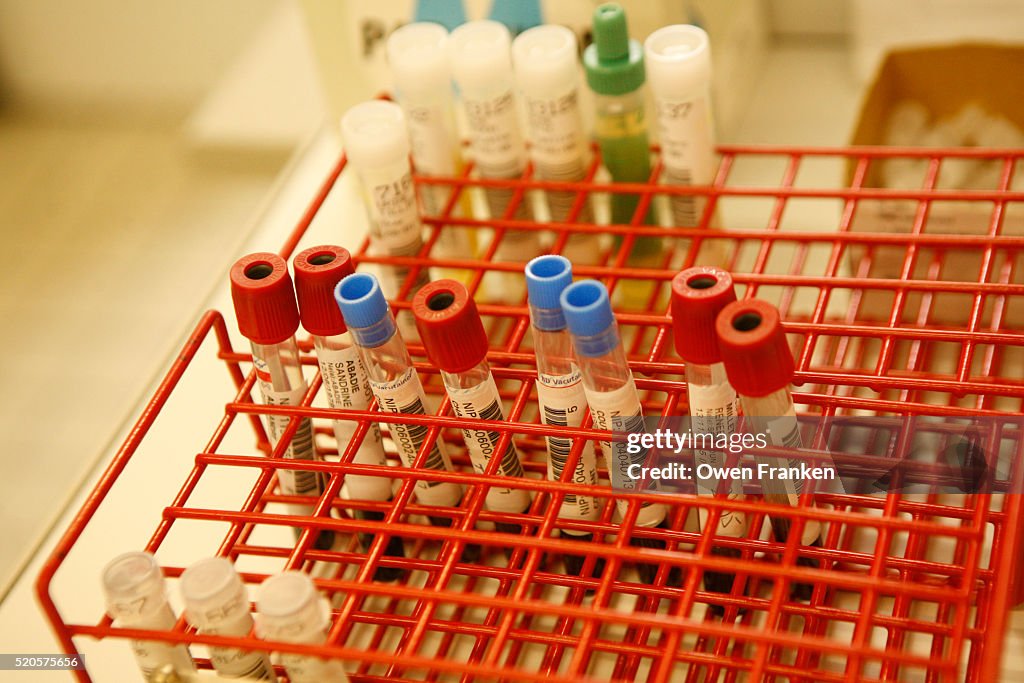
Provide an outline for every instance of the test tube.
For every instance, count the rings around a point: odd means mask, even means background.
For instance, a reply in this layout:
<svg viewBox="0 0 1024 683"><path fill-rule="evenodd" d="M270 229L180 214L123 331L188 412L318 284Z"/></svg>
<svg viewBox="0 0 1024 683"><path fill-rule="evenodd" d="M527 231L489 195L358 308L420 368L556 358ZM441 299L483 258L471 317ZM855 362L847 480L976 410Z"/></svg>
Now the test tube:
<svg viewBox="0 0 1024 683"><path fill-rule="evenodd" d="M629 38L625 12L619 4L607 3L596 7L593 16L594 42L585 49L583 59L588 85L595 95L595 133L601 152L603 164L615 183L646 183L650 181L651 167L643 88L645 77L643 50L639 42ZM662 255L662 239L654 237L639 237L635 241L626 263L633 266L658 266ZM640 200L639 195L617 192L611 195L612 223L626 226L632 222ZM651 225L655 224L650 207L641 222ZM642 288L633 284L631 295L639 295ZM615 246L621 245L622 237L616 237Z"/></svg>
<svg viewBox="0 0 1024 683"><path fill-rule="evenodd" d="M711 63L709 38L703 29L689 25L672 25L654 31L644 43L648 79L653 96L660 140L663 175L668 185L709 185L714 178L714 142L710 101ZM672 195L670 202L674 224L678 226L695 226L699 224L707 198L691 195Z"/></svg>
<svg viewBox="0 0 1024 683"><path fill-rule="evenodd" d="M102 582L105 596L106 611L119 627L167 631L175 628L176 618L167 599L163 574L155 557L149 552L129 552L118 556L108 563L102 573ZM152 680L159 672L168 669L183 676L195 672L195 666L186 646L155 641L133 640L130 645L146 681Z"/></svg>
<svg viewBox="0 0 1024 683"><path fill-rule="evenodd" d="M248 636L254 624L245 587L231 561L222 557L213 557L198 561L181 574L180 587L185 606L186 619L202 634L238 637ZM209 646L212 667L219 675L229 678L244 678L277 681L268 655L262 652L215 646Z"/></svg>
<svg viewBox="0 0 1024 683"><path fill-rule="evenodd" d="M425 176L456 176L462 169L461 147L454 120L451 75L447 52L448 30L442 25L429 22L413 22L393 31L387 41L386 50L396 89L396 98L407 120L413 162L418 173ZM472 256L471 234L468 229L443 226L435 246L435 253L440 257L467 258ZM449 200L451 190L442 184L422 187L420 194L426 213L439 216Z"/></svg>
<svg viewBox="0 0 1024 683"><path fill-rule="evenodd" d="M397 332L396 324L376 278L367 273L356 273L343 278L335 289L335 299L351 332L380 411L395 414L426 415L426 396L404 341ZM389 425L391 437L402 461L408 467L414 467L419 451L423 448L428 430L424 425L395 423ZM415 494L419 504L442 507L457 507L463 497L462 487L457 483L420 480L415 483ZM452 471L452 463L440 435L430 447L423 465L425 469ZM435 526L451 526L452 520L446 517L428 517Z"/></svg>
<svg viewBox="0 0 1024 683"><path fill-rule="evenodd" d="M329 602L319 594L313 581L307 574L299 571L286 571L266 579L258 590L256 604L257 615L256 624L257 634L263 639L302 644L319 645L326 642L326 632L331 620L331 610ZM347 683L349 679L340 663L309 656L282 652L281 661L292 683Z"/></svg>
<svg viewBox="0 0 1024 683"><path fill-rule="evenodd" d="M728 273L715 267L699 266L681 271L672 281L672 299L671 308L676 351L686 364L687 394L693 432L705 434L731 434L736 432L739 412L739 398L728 380L715 333L715 321L720 310L736 299L732 278ZM714 532L718 536L741 538L746 535L747 525L745 513L734 510L722 510ZM706 571L703 579L708 590L724 593L731 592L734 577L732 573ZM726 465L724 453L716 450L695 449L695 465L706 464L721 470ZM719 493L720 482L713 476L706 478L695 478L698 495L713 496ZM733 479L727 488L726 495L731 500L741 499L743 495L743 481ZM739 551L712 546L712 554L727 557L739 557ZM709 510L699 508L700 529L707 529Z"/></svg>
<svg viewBox="0 0 1024 683"><path fill-rule="evenodd" d="M459 89L468 127L471 155L480 178L502 180L519 179L526 167L526 151L519 124L510 51L511 39L508 29L499 22L484 20L466 23L454 30L449 37L450 58L454 77ZM531 258L541 251L540 233L536 231L506 230L493 258L497 261L519 260L525 257ZM513 194L512 188L488 187L483 191L491 219L504 218ZM502 301L520 301L523 293L521 278L509 272L499 279L495 293ZM523 196L511 216L516 220L530 220L528 198Z"/></svg>
<svg viewBox="0 0 1024 683"><path fill-rule="evenodd" d="M526 110L527 135L531 143L530 152L535 174L540 180L562 182L579 182L585 179L587 166L588 139L583 127L579 98L579 69L576 36L570 28L558 25L544 25L528 29L515 38L512 45L516 79ZM601 258L600 236L592 233L570 235L561 253L575 263L592 264ZM551 221L566 223L578 192L565 190L553 190L545 193ZM593 223L594 219L589 198L584 194L583 203L576 217L576 223Z"/></svg>
<svg viewBox="0 0 1024 683"><path fill-rule="evenodd" d="M765 433L772 447L802 448L802 439L790 388L795 370L794 361L783 330L778 310L767 302L752 299L733 302L722 309L716 320L716 331L721 355L729 381L739 394L744 417L753 433ZM761 482L765 499L774 504L796 506L803 487L802 480L766 478ZM821 523L810 519L805 522L801 539L803 545L820 546ZM771 522L776 541L784 543L789 538L790 520L772 516ZM794 598L809 599L813 588L810 584L795 584L793 590ZM774 467L800 466L799 459L770 458ZM817 567L818 563L813 559L801 557L796 562L803 566Z"/></svg>
<svg viewBox="0 0 1024 683"><path fill-rule="evenodd" d="M308 388L302 369L295 333L299 325L299 315L292 283L284 260L274 253L254 253L239 259L230 270L231 292L240 333L250 340L260 394L265 405L296 406L300 404ZM325 482L321 474L311 471L280 469L277 473L280 492L284 495L317 497L323 494ZM314 446L312 423L308 417L302 417L285 451L284 459L312 461L319 459ZM270 438L275 446L289 423L291 417L283 415L267 415L266 422ZM334 543L333 531L321 531L316 535L315 548L328 550ZM310 516L315 506L302 504L289 506L291 515Z"/></svg>
<svg viewBox="0 0 1024 683"><path fill-rule="evenodd" d="M302 325L312 336L324 389L330 407L338 409L367 410L373 397L361 359L333 296L334 289L341 279L354 272L349 251L337 246L325 245L306 249L294 258L295 287ZM386 477L346 474L344 492L348 498L375 501L389 501L392 496L391 480ZM383 467L387 465L378 423L371 422L352 460L356 463ZM357 423L350 420L333 420L333 429L341 456L357 430ZM387 581L399 579L404 572L398 568L379 566L374 574L378 580ZM390 535L384 553L393 557L404 557L402 538ZM372 510L354 510L352 514L358 519L377 521L385 519L383 512ZM359 534L364 550L369 548L374 538L372 533Z"/></svg>
<svg viewBox="0 0 1024 683"><path fill-rule="evenodd" d="M628 364L606 287L596 280L583 280L566 287L560 297L560 302L571 337L582 377L585 394L595 429L633 433L646 431L640 397ZM631 455L624 440L601 442L613 487L622 490L634 490L642 483L629 476L629 467L634 464L643 465L647 457L646 449ZM657 503L643 502L635 523L638 527L662 527L666 522L666 506ZM664 542L634 536L629 542L635 546L665 548ZM654 581L656 566L644 564L638 568L645 584ZM620 516L626 514L629 501L619 500L617 505ZM658 491L658 480L653 480L645 486L648 492Z"/></svg>
<svg viewBox="0 0 1024 683"><path fill-rule="evenodd" d="M392 102L373 100L353 106L343 117L341 123L342 135L348 162L356 172L362 187L369 216L371 243L377 252L387 256L416 257L423 246L422 230L409 160L410 144L405 117L400 106ZM405 266L387 266L381 269L391 297L398 295L411 270ZM398 314L398 324L406 338L417 339L415 325L409 313ZM421 267L409 295L430 280L429 268Z"/></svg>
<svg viewBox="0 0 1024 683"><path fill-rule="evenodd" d="M464 286L455 280L438 280L422 288L414 299L413 310L424 346L432 363L440 369L453 412L457 417L505 421L500 395L486 358L488 347L487 336L473 300ZM512 478L523 478L524 472L518 451L511 438L507 439L504 451L498 452L500 432L468 428L461 431L474 469L479 473L486 471L492 458L499 458L497 474ZM527 512L531 503L529 492L519 488L491 486L486 494L486 508L492 512L521 514ZM519 533L520 525L498 522L495 529L508 533Z"/></svg>
<svg viewBox="0 0 1024 683"><path fill-rule="evenodd" d="M572 283L571 263L565 256L547 255L530 260L526 268L528 299L538 376L536 384L539 408L544 424L557 427L580 427L588 407L581 374L573 358L572 346L559 300L562 291ZM563 497L558 514L560 519L596 521L601 513L598 501L594 496L568 494ZM560 482L573 445L573 438L548 436L546 440L548 453L548 479ZM570 481L583 485L596 485L598 478L593 443L588 440L584 444ZM580 575L585 557L567 555L563 559L570 574ZM581 541L592 541L593 534L564 528L562 534Z"/></svg>

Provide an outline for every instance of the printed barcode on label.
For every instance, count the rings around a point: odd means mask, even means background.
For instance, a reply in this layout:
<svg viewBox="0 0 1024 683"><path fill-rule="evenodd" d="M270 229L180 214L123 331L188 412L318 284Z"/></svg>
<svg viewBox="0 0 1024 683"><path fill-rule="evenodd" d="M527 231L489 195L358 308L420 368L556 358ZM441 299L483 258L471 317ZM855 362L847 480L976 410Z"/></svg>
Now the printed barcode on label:
<svg viewBox="0 0 1024 683"><path fill-rule="evenodd" d="M510 439L501 458L500 473L512 477L521 477L525 475L516 450ZM504 417L500 406L497 401L492 401L487 407L480 411L479 416L482 420L504 421ZM492 444L496 447L501 435L497 432L489 432L488 436Z"/></svg>
<svg viewBox="0 0 1024 683"><path fill-rule="evenodd" d="M678 226L693 226L698 223L700 216L700 206L698 202L698 197L683 195L673 195L670 201L673 223ZM676 170L667 170L665 175L668 184L673 185L688 186L692 185L692 173L687 169L678 169Z"/></svg>
<svg viewBox="0 0 1024 683"><path fill-rule="evenodd" d="M505 188L488 188L485 192L486 203L492 219L504 218L513 197L513 190ZM527 200L526 196L521 196L512 216L513 220L528 220L527 207ZM518 172L495 172L491 177L505 178L510 176L518 178Z"/></svg>
<svg viewBox="0 0 1024 683"><path fill-rule="evenodd" d="M557 437L547 437L549 457L551 461L553 480L560 481L572 446L572 439ZM568 426L567 411L544 406L544 419L546 425L564 427ZM567 494L564 498L564 503L573 504L577 502L576 494Z"/></svg>
<svg viewBox="0 0 1024 683"><path fill-rule="evenodd" d="M424 443L428 430L427 426L419 424L400 425L395 424L391 428L404 431L412 448L412 452L408 454L410 463ZM441 470L445 469L445 463L439 447L435 440L425 462L425 469ZM398 413L425 415L425 410L420 398L416 397L413 401L399 408ZM432 487L444 482L432 481L426 484Z"/></svg>

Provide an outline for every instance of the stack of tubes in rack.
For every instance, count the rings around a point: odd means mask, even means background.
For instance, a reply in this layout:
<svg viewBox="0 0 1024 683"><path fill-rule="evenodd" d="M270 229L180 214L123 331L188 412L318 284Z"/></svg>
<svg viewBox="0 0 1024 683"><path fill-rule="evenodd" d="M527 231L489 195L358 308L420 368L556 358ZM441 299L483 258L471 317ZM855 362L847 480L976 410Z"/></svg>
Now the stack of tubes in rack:
<svg viewBox="0 0 1024 683"><path fill-rule="evenodd" d="M483 178L508 179L522 175L528 155L540 180L572 182L584 180L588 144L579 107L577 45L573 32L561 26L538 26L512 39L504 25L483 21L466 23L451 34L436 24L413 23L395 31L387 43L399 103L376 100L355 106L343 117L341 127L348 163L364 190L373 250L389 256L418 255L423 245L420 209L436 214L450 201L449 189L430 185L418 197L412 181L412 165L423 175L454 176L463 162L452 116L452 79L458 86L476 172ZM250 341L259 392L267 405L297 405L308 391L295 336L300 323L312 338L326 399L332 408L425 415L429 404L405 341L420 342L441 374L453 414L460 418L504 421L504 408L487 360L488 340L473 298L461 281L431 278L428 268L383 267L381 280L355 270L347 249L326 245L304 250L293 261L294 281L281 257L263 252L241 258L230 271L231 290L240 332ZM646 79L653 89L666 183L709 184L714 161L709 108L710 59L707 36L696 26L669 26L653 33L642 46L630 39L621 6L600 5L594 13L594 41L582 58L597 109L594 133L613 182L648 182L651 172L642 90ZM582 426L588 414L596 430L644 430L643 411L605 285L595 280L573 281L571 262L592 263L601 250L595 233L556 240L552 253L527 262L524 277L505 272L496 297L518 302L526 291L537 363L536 387L541 421L552 428ZM800 445L790 388L794 365L776 309L761 301L737 301L730 274L707 265L682 271L673 279L671 308L677 352L686 364L688 400L695 431L734 433L741 413L754 430L770 419L782 446ZM242 581L225 558L208 558L189 567L180 578L187 620L203 633L262 637L306 644L324 643L330 611L309 575L290 571L268 578L260 587L254 624ZM116 557L103 572L108 613L123 625L159 629L175 624L159 565L151 554L135 552ZM572 460L573 438L546 436L550 480L597 484L599 454L604 457L613 488L656 490L657 481L636 481L628 470L647 456L628 452L620 439L586 442ZM464 429L465 448L475 471L516 479L525 475L512 434ZM393 422L388 434L403 467L451 471L449 447L439 435L428 444L425 426ZM135 655L148 680L169 681L196 668L185 645L136 642ZM311 419L302 418L286 444L279 444L291 417L266 416L267 431L281 458L317 460ZM210 662L220 675L275 679L267 654L213 647ZM501 231L481 256L491 260L515 260L545 251L540 231ZM339 663L286 654L281 662L292 681L346 681ZM591 205L572 191L551 191L545 198L549 219L593 221ZM390 501L393 483L387 477L347 474L341 494L350 499ZM326 490L323 475L299 469L280 469L277 482L281 494L316 498ZM418 480L413 493L423 507L457 507L465 491L457 483ZM486 214L492 217L525 219L532 206L507 189L485 190ZM489 486L485 509L516 514L527 512L533 501L525 488ZM385 468L387 459L380 427L372 423L359 442L352 462ZM601 515L601 501L590 495L563 495L558 502L562 519L594 521ZM442 230L435 248L439 254L469 256L477 246L470 230ZM675 224L695 225L705 209L699 196L673 195L671 211ZM744 512L724 511L718 517L714 535L740 537L748 533ZM661 253L661 240L647 237L635 241L626 265L644 266ZM611 197L611 220L618 225L633 222L638 197L617 193ZM666 506L645 501L631 522L640 528L667 525ZM702 482L697 495L744 496L739 483ZM385 295L395 296L404 286L414 295L411 312L393 316ZM358 433L355 422L335 419L332 426L341 453ZM703 576L708 591L732 592L733 575L708 571ZM784 483L763 493L773 503L796 505L798 491ZM583 556L563 555L564 571L579 576L584 570ZM812 520L803 525L802 544L815 544L821 529ZM517 89L526 111L527 152L517 115ZM316 548L331 549L339 541L326 530L315 537ZM772 531L780 542L789 534L787 519L772 519ZM402 570L379 566L374 580L396 581ZM562 535L582 543L595 542L587 532L562 529ZM391 536L385 554L404 556L401 537ZM460 560L478 562L481 548L467 544ZM723 453L697 450L695 459L718 463ZM644 582L652 581L657 567L636 566ZM516 524L498 523L497 532L521 533ZM810 586L796 584L792 595L806 599ZM430 524L451 526L451 517L430 516ZM311 505L292 505L291 514L309 515ZM631 543L656 547L664 542L636 537ZM586 569L594 578L604 571L600 561ZM375 540L368 532L359 536L364 549ZM627 515L628 501L618 499L617 513ZM362 510L363 519L381 520L381 514ZM708 510L699 510L700 526L708 525Z"/></svg>

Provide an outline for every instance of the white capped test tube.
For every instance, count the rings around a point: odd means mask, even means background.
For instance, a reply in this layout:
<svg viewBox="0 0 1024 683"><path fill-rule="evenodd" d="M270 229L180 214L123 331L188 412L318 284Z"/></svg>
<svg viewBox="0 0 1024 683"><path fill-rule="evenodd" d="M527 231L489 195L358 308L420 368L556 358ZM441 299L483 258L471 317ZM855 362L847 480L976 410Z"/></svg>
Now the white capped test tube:
<svg viewBox="0 0 1024 683"><path fill-rule="evenodd" d="M474 302L464 285L454 280L438 280L423 287L414 299L413 310L428 357L440 370L454 414L458 417L497 421L505 420L499 392L486 358L488 347L487 337ZM498 451L502 434L497 431L468 428L461 431L475 471L481 473L487 470L492 459L499 458L496 474L514 479L523 478L524 472L519 453L511 437L507 438L503 451ZM489 511L520 514L527 512L531 503L530 492L521 488L490 486L486 496L486 506ZM501 532L520 533L519 524L498 522L495 526Z"/></svg>
<svg viewBox="0 0 1024 683"><path fill-rule="evenodd" d="M736 299L732 278L727 272L708 266L697 266L682 271L672 280L672 300L671 309L676 350L686 364L686 380L692 432L703 434L734 434L737 430L740 404L737 393L728 380L715 333L715 321L720 310ZM714 496L720 491L720 482L715 473L726 467L724 451L695 448L694 459L695 473L694 479L699 496ZM715 536L744 537L747 531L746 514L736 510L722 510L714 531ZM708 590L724 593L732 592L734 574L705 571L704 582ZM743 481L734 478L723 491L730 500L743 499ZM740 552L712 545L711 553L719 556L738 557ZM699 508L700 529L706 529L709 517L708 509Z"/></svg>
<svg viewBox="0 0 1024 683"><path fill-rule="evenodd" d="M538 376L536 386L540 413L544 424L557 427L580 427L588 406L581 373L574 360L572 346L559 300L562 291L572 283L571 263L565 256L545 255L531 260L526 267L527 290ZM561 519L597 521L601 510L598 499L588 495L566 494L562 500L558 515ZM548 435L546 439L548 454L548 479L561 482L573 445L573 438ZM589 439L583 445L576 465L568 480L581 485L596 485L598 478L594 445ZM584 557L566 555L563 559L570 574L580 575ZM561 534L580 540L590 541L594 535L584 531L562 529Z"/></svg>
<svg viewBox="0 0 1024 683"><path fill-rule="evenodd" d="M339 246L323 245L304 250L294 258L295 288L302 325L312 336L324 390L330 407L337 409L367 410L372 400L372 394L361 359L333 296L336 285L346 276L354 272L350 252ZM346 474L342 495L354 500L389 501L392 496L391 478ZM387 463L378 424L371 422L353 458L354 463L385 467ZM333 420L333 426L339 454L343 454L353 438L358 424L350 420ZM398 568L378 566L374 577L381 581L397 580L404 573ZM402 538L390 535L384 554L395 557L404 557ZM359 519L379 521L384 518L383 512L372 510L353 510L352 515ZM370 533L360 533L359 537L364 549L368 549L375 536Z"/></svg>
<svg viewBox="0 0 1024 683"><path fill-rule="evenodd" d="M387 41L386 50L396 89L396 99L404 111L408 128L413 162L418 173L425 176L456 176L463 168L460 142L454 119L451 72L448 59L448 30L439 24L428 22L414 22L401 27L392 32ZM443 227L435 247L436 256L466 259L473 255L470 230L449 226ZM449 200L451 189L441 184L421 188L420 194L425 211L431 215L439 215Z"/></svg>
<svg viewBox="0 0 1024 683"><path fill-rule="evenodd" d="M245 586L230 560L222 557L210 557L195 563L186 569L181 575L180 588L185 607L186 618L202 634L239 637L249 636L254 624ZM266 653L233 648L210 646L210 658L214 669L219 675L230 678L246 678L277 681L269 658Z"/></svg>
<svg viewBox="0 0 1024 683"><path fill-rule="evenodd" d="M631 434L646 431L641 401L627 359L605 285L595 280L583 280L566 287L561 294L560 302L573 343L582 378L594 428ZM630 475L632 465L644 466L648 453L646 449L630 454L626 440L601 442L613 488L630 491L643 484L648 492L658 491L658 479L645 483ZM643 502L635 523L638 527L661 527L667 522L666 507L658 503ZM651 583L656 573L656 566L643 564L638 568L645 583ZM664 547L664 543L634 536L630 544L645 547ZM629 506L628 500L618 500L617 504L619 515L625 515Z"/></svg>
<svg viewBox="0 0 1024 683"><path fill-rule="evenodd" d="M449 39L449 53L454 77L459 89L468 127L471 154L478 174L485 179L509 180L519 178L526 167L526 151L519 123L510 50L511 37L507 28L501 23L486 20L466 23L454 30ZM539 255L541 247L541 235L538 231L507 230L494 255L495 261L515 261ZM486 188L484 194L491 219L504 219L514 193L511 188ZM500 279L495 297L506 301L521 300L525 288L518 274L508 274ZM511 217L516 220L529 220L531 216L528 197L523 196Z"/></svg>
<svg viewBox="0 0 1024 683"><path fill-rule="evenodd" d="M345 153L361 184L369 216L371 244L376 253L387 256L416 257L423 245L422 229L409 160L410 144L405 116L400 106L392 102L373 100L355 105L342 117L341 127ZM410 267L389 265L381 268L390 296L397 297L410 272ZM415 325L408 314L399 314L398 322L406 339L417 339ZM410 291L410 296L430 279L429 268L421 267Z"/></svg>
<svg viewBox="0 0 1024 683"><path fill-rule="evenodd" d="M585 179L588 157L588 137L584 129L580 105L579 68L576 36L571 29L558 25L544 25L528 29L515 38L512 47L517 84L526 110L527 136L531 143L530 152L535 174L540 180L562 182L579 182ZM587 264L597 263L601 255L599 235L586 233L570 235L561 253L573 262ZM550 217L554 222L566 222L579 193L573 191L553 190L546 193ZM590 197L585 197L576 218L578 223L594 223Z"/></svg>
<svg viewBox="0 0 1024 683"><path fill-rule="evenodd" d="M648 82L654 101L666 185L709 185L714 179L714 140L710 99L711 69L710 43L707 34L699 27L688 25L672 25L656 30L645 40L644 47ZM706 201L705 197L693 195L673 195L670 201L674 225L691 227L699 225Z"/></svg>
<svg viewBox="0 0 1024 683"><path fill-rule="evenodd" d="M265 404L273 406L298 406L308 390L301 363L295 334L299 326L299 315L292 282L285 261L274 253L254 253L239 259L230 270L231 292L239 330L250 341L259 391ZM281 468L277 473L281 494L318 497L324 492L325 478L317 472ZM319 459L314 445L312 423L308 417L302 417L285 452L284 459L311 461ZM292 418L285 415L267 415L266 424L270 439L276 445ZM316 536L315 547L328 550L334 543L334 534L330 531L321 531ZM294 515L309 516L313 510L312 505L291 505L289 512Z"/></svg>
<svg viewBox="0 0 1024 683"><path fill-rule="evenodd" d="M802 439L790 388L795 371L794 361L781 322L781 317L777 308L765 301L751 299L731 303L723 308L716 319L716 332L722 359L730 382L740 396L744 416L749 432L765 434L770 446L797 449L802 448ZM803 487L802 479L780 479L770 476L761 479L765 500L779 505L798 506ZM822 526L818 520L808 519L805 523L800 541L802 545L819 546ZM788 540L791 524L789 519L772 516L771 522L776 541L783 543ZM774 467L800 467L801 460L778 457L763 457ZM795 584L792 591L795 598L810 599L813 586L806 584ZM816 560L800 556L796 564L813 567L820 566Z"/></svg>
<svg viewBox="0 0 1024 683"><path fill-rule="evenodd" d="M258 590L256 604L257 615L256 624L257 635L264 639L292 643L318 645L326 642L326 632L330 622L331 607L327 599L321 596L309 575L298 571L287 571L267 578ZM281 653L281 663L293 683L345 683L349 680L340 662L292 653Z"/></svg>
<svg viewBox="0 0 1024 683"><path fill-rule="evenodd" d="M106 610L117 626L123 627L167 631L175 626L176 618L168 601L162 571L155 557L149 552L129 552L118 556L108 563L101 574L106 604ZM195 672L195 665L186 646L154 641L133 640L130 645L145 679L149 680L159 672L169 667L176 673L183 676Z"/></svg>

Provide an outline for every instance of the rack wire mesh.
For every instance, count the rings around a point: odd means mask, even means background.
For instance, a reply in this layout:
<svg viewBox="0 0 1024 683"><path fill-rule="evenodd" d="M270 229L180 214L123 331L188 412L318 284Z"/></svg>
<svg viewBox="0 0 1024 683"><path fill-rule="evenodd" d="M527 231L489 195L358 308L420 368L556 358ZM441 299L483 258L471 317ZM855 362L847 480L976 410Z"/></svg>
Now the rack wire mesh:
<svg viewBox="0 0 1024 683"><path fill-rule="evenodd" d="M407 310L417 270L439 268L464 280L476 299L491 339L489 357L507 407L504 423L454 418L438 375L418 345L410 345L435 411L420 417L318 407L319 374L299 407L267 407L254 400L251 356L232 345L222 314L206 313L93 492L40 573L37 594L67 653L76 652L75 639L142 639L189 643L202 667L204 647L216 644L338 657L346 662L353 681L600 681L765 681L997 680L1007 611L1024 597L1020 582L1021 499L1021 412L1024 399L1024 338L1021 333L1024 192L1012 189L1024 151L950 149L729 147L722 147L715 181L705 188L659 185L659 165L648 184L614 185L598 180L599 158L579 183L549 183L533 179L481 180L468 168L459 178L415 178L421 190L438 186L453 190L441 213L423 217L429 238L418 256L398 258L374 255L365 241L352 251L360 267L398 265L412 270L392 306ZM870 414L900 422L912 416L989 417L1001 426L997 450L1009 454L990 491L966 494L822 494L793 508L777 508L758 500L612 492L605 469L596 487L546 480L544 436L555 433L537 420L528 313L522 301L494 295L499 273L519 274L530 253L511 263L492 259L506 230L543 231L557 252L577 235L599 235L603 245L590 263L574 263L576 276L602 278L613 291L632 284L649 287L644 297L620 304L618 314L647 415L686 414L685 367L673 352L666 299L670 279L681 267L715 262L733 273L740 297L761 297L779 305L796 359L798 412L822 417L805 431L812 451L834 445L845 419ZM181 434L182 452L195 452L193 469L157 524L146 549L159 553L169 534L211 526L218 542L195 547L195 559L216 553L233 559L251 585L286 567L311 571L334 606L327 644L303 646L197 634L183 619L168 633L119 628L101 613L77 620L64 615L50 585L198 355L212 349L228 370L223 413L211 435ZM451 446L456 472L354 464L352 458L371 421L419 423ZM313 418L324 463L300 466L329 474L328 490L317 500L280 495L275 473L291 466L269 442L258 417L274 413ZM459 435L463 427L498 431L524 454L526 477L514 482L472 469ZM607 201L608 193L634 193L641 198L632 226L597 225L576 220L586 200ZM940 190L943 165L965 160L998 165L998 185L987 190ZM828 524L820 547L803 547L758 534L770 514ZM702 532L691 523L697 509L746 511L752 521L748 537L730 540ZM699 224L669 227L641 225L648 208L674 197L702 197ZM631 503L621 521L608 503L597 522L558 519L558 501L576 492ZM577 193L565 222L516 218L515 206L552 191ZM469 492L457 508L432 508L414 502L413 485L421 479L461 482ZM391 502L351 500L339 495L348 474L387 476L396 484ZM478 219L460 213L461 197L495 187L512 191L505 217ZM485 491L492 485L521 487L534 497L529 512L513 515L485 510ZM341 158L279 252L287 259L296 249L345 167ZM924 171L919 188L880 188L879 166L893 159L916 159ZM197 492L207 481L233 475L241 479L237 507L208 506ZM445 230L475 231L479 258L439 255L438 240ZM666 240L662 262L637 269L626 264L634 240L647 235ZM646 529L633 523L644 499L667 504L667 528ZM728 595L703 589L704 571L729 571L742 578ZM330 419L356 420L361 427L349 445L333 443ZM570 474L586 440L608 437L585 426L564 432L578 438L565 471ZM319 530L331 530L348 539L347 545L318 551L312 541ZM252 447L240 453L224 444L231 430L248 430ZM584 557L584 572L569 576L559 559L566 553ZM745 168L780 178L771 186L744 183ZM949 231L941 216L970 215L968 230ZM809 601L793 599L788 588L799 581L815 586ZM554 532L567 528L593 533L593 542L582 543ZM384 554L390 537L404 538L405 557ZM314 504L310 517L289 516L286 503ZM652 583L638 579L637 562L659 567ZM374 581L380 567L402 570L397 582ZM472 543L484 549L480 561L464 561L461 551ZM521 526L518 536L491 530L497 521ZM636 537L659 541L665 550L629 545ZM356 540L357 531L376 535L365 553ZM377 511L381 521L356 520L356 511ZM174 582L185 566L168 563L164 572ZM878 458L895 457L897 446L883 443ZM451 527L430 525L426 515L451 519ZM715 546L732 548L734 557L711 553ZM818 560L818 569L797 564L800 557ZM303 363L316 367L308 342Z"/></svg>

